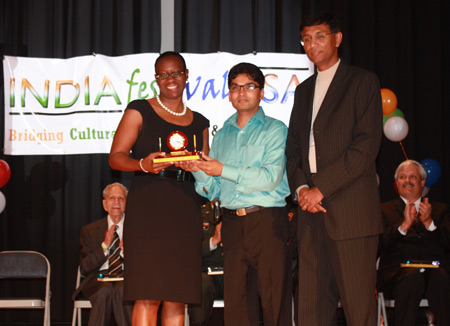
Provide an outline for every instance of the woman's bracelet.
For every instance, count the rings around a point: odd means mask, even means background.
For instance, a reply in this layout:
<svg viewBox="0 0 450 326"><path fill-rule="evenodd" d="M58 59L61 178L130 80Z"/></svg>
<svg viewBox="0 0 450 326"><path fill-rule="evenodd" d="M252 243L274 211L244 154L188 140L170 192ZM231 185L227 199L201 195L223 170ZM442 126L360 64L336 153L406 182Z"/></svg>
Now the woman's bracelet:
<svg viewBox="0 0 450 326"><path fill-rule="evenodd" d="M142 171L146 173L149 173L149 171L145 170L142 164L142 161L145 159L141 158L139 161L139 165Z"/></svg>

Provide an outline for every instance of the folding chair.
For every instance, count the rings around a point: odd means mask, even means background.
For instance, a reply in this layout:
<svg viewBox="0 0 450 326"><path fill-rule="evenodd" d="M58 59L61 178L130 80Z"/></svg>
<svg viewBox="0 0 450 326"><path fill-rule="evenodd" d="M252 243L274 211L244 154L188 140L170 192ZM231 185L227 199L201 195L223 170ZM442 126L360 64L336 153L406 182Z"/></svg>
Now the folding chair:
<svg viewBox="0 0 450 326"><path fill-rule="evenodd" d="M384 293L382 292L378 292L377 317L377 326L388 326L388 320L386 311L386 307L390 308L394 308L395 306L395 300L393 299L385 299L384 297ZM419 307L429 307L428 300L426 299L422 299L419 304ZM379 267L380 258L379 256L377 259L376 266L377 271Z"/></svg>
<svg viewBox="0 0 450 326"><path fill-rule="evenodd" d="M377 321L377 325L380 326L388 326L388 321L386 311L386 307L390 308L394 308L395 306L395 300L393 299L385 299L384 296L383 292L379 292L378 295L378 306ZM429 306L428 301L427 299L422 299L420 302L419 307L427 307ZM382 315L382 319L383 323L381 323L381 317Z"/></svg>
<svg viewBox="0 0 450 326"><path fill-rule="evenodd" d="M72 322L72 326L75 326L78 319L78 326L82 326L82 310L80 309L88 309L92 308L91 301L90 303L89 299L83 298L77 298L74 302L73 315ZM75 290L79 287L81 280L81 278L80 267L78 267L76 283L76 285Z"/></svg>
<svg viewBox="0 0 450 326"><path fill-rule="evenodd" d="M44 317L43 326L50 326L50 298L51 294L50 289L50 278L51 270L49 261L43 254L33 251L2 251L0 254L0 278L5 279L37 279L42 278L46 280L45 291L44 298L0 298L0 308L9 309L44 309Z"/></svg>

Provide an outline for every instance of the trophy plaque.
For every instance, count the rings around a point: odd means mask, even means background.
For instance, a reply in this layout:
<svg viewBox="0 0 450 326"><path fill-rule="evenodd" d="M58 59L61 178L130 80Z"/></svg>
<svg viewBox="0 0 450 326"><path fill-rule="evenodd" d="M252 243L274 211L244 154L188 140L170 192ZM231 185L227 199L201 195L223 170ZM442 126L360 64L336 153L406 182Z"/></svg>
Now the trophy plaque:
<svg viewBox="0 0 450 326"><path fill-rule="evenodd" d="M202 152L196 150L196 135L193 135L194 151L190 152L186 151L188 140L187 136L181 131L173 131L167 138L166 143L169 148L172 151L164 156L156 157L153 161L154 163L167 162L183 161L194 160L200 160ZM161 152L161 137L159 140L159 147Z"/></svg>

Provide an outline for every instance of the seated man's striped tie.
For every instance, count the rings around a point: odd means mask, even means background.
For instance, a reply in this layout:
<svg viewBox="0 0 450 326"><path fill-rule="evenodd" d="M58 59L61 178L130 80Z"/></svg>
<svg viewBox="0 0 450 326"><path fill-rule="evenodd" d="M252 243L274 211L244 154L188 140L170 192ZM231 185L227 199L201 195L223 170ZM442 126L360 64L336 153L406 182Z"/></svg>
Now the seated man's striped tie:
<svg viewBox="0 0 450 326"><path fill-rule="evenodd" d="M117 232L118 225L116 225L111 245L109 249L109 263L108 274L117 276L121 276L123 272L122 267L122 258L120 254L121 250L119 246L120 241L119 236Z"/></svg>

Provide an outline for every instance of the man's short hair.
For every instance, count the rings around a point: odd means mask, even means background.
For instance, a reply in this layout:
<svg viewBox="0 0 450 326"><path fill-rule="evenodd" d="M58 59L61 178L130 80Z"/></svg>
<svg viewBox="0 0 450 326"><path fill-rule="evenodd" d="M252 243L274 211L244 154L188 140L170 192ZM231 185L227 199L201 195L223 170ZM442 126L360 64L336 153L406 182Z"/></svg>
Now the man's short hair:
<svg viewBox="0 0 450 326"><path fill-rule="evenodd" d="M306 26L314 26L323 24L327 24L330 30L333 34L340 32L341 32L341 27L340 23L336 17L329 13L325 13L311 16L307 16L302 19L302 22L299 28L300 34Z"/></svg>
<svg viewBox="0 0 450 326"><path fill-rule="evenodd" d="M398 178L398 174L403 170L408 167L412 165L416 166L418 168L421 179L422 180L426 180L427 174L427 173L423 167L420 163L414 160L408 160L404 161L397 167L394 177L396 181Z"/></svg>
<svg viewBox="0 0 450 326"><path fill-rule="evenodd" d="M241 74L245 74L251 79L257 83L258 83L258 86L262 89L264 88L265 80L264 74L262 72L256 65L249 63L244 62L236 65L231 68L228 75L228 87L230 87L232 82L237 76Z"/></svg>
<svg viewBox="0 0 450 326"><path fill-rule="evenodd" d="M160 55L156 60L154 65L155 69L155 73L159 73L157 72L156 71L156 67L158 63L161 59L169 57L173 57L178 58L182 63L184 68L184 72L187 69L185 59L178 52L172 51L168 51L161 54Z"/></svg>
<svg viewBox="0 0 450 326"><path fill-rule="evenodd" d="M115 186L123 187L121 188L125 191L125 196L129 195L128 194L128 190L127 187L126 187L122 184L118 182L114 182L114 183L107 185L104 189L102 193L103 195L103 199L107 199L106 198L108 195L109 189Z"/></svg>

